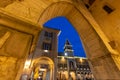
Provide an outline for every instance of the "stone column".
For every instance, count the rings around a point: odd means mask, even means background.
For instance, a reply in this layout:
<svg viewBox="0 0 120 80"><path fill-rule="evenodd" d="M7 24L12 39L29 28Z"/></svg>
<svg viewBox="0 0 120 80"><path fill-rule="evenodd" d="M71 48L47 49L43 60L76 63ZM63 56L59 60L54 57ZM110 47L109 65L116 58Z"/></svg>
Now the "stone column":
<svg viewBox="0 0 120 80"><path fill-rule="evenodd" d="M0 56L0 80L14 80L18 69L16 68L17 58L9 57L4 56Z"/></svg>
<svg viewBox="0 0 120 80"><path fill-rule="evenodd" d="M110 54L96 58L90 60L90 64L92 65L90 65L96 80L119 80L120 79L119 74L120 76L120 71L119 70L115 64L115 63L112 58Z"/></svg>
<svg viewBox="0 0 120 80"><path fill-rule="evenodd" d="M22 59L20 60L19 60L17 65L16 65L19 70L18 70L15 80L20 80L21 76L21 74L23 71L24 65L24 61L26 61Z"/></svg>
<svg viewBox="0 0 120 80"><path fill-rule="evenodd" d="M53 71L54 71L53 75L54 79L52 80L57 80L57 65L58 61L57 63L57 58L54 58L54 67Z"/></svg>

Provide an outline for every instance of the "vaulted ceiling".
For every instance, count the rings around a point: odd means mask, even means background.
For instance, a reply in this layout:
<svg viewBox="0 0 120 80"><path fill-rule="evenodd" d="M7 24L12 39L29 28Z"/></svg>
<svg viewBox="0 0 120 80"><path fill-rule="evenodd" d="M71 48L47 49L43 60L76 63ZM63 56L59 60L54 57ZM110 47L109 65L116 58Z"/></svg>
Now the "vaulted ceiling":
<svg viewBox="0 0 120 80"><path fill-rule="evenodd" d="M0 0L0 8L1 6L0 10L1 9L11 14L24 18L33 22L37 23L37 21L38 21L40 16L44 11L45 9L54 3L60 1L65 1L69 2L72 0ZM67 6L63 6L61 7L65 7Z"/></svg>

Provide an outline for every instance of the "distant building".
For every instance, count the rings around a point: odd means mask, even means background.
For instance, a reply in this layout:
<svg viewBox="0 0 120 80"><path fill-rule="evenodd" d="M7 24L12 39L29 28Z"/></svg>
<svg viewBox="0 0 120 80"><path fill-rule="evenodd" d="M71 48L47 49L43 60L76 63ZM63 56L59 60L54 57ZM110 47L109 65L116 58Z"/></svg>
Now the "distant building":
<svg viewBox="0 0 120 80"><path fill-rule="evenodd" d="M59 53L58 57L58 61L57 76L58 80L84 80L82 79L87 80L94 80L94 78L89 66L88 62L86 58L75 57L74 54L74 49L73 51L72 46L68 40L67 39L64 47L64 51L63 53Z"/></svg>
<svg viewBox="0 0 120 80"><path fill-rule="evenodd" d="M32 76L31 78L36 80L40 80L42 78L44 80L69 80L73 79L71 80L76 80L88 78L91 78L91 80L92 80L92 77L91 71L86 58L75 57L74 55L74 51L71 44L70 44L69 40L66 40L66 42L64 46L64 52L62 52L58 53L58 44L57 46L58 42L58 35L60 31L55 29L45 28L43 28L42 32L40 34L38 42L36 48L35 52L34 50L34 55L29 56L34 58L32 59L36 61L33 61L33 67L34 65L33 70L31 76Z"/></svg>
<svg viewBox="0 0 120 80"><path fill-rule="evenodd" d="M60 31L56 29L46 28L44 27L40 34L38 38L39 38L37 44L36 48L34 52L34 55L31 54L30 57L31 58L33 59L33 68L32 66L33 71L31 73L31 75L30 75L33 80L35 79L36 80L41 80L42 77L42 80L56 80L56 76L55 76L57 72L57 67L56 69L57 62L56 64L58 53L57 48L58 50L57 46L58 47L57 43L58 43L57 41L58 35Z"/></svg>
<svg viewBox="0 0 120 80"><path fill-rule="evenodd" d="M58 53L57 55L58 50L57 52L58 47L57 43L58 45L58 40L57 40L59 32L61 32L59 30L55 29L48 28L44 27L40 34L39 39L37 44L36 49L34 53L34 58L38 58L42 56L45 57L43 56L51 58L54 62L54 58L57 58Z"/></svg>

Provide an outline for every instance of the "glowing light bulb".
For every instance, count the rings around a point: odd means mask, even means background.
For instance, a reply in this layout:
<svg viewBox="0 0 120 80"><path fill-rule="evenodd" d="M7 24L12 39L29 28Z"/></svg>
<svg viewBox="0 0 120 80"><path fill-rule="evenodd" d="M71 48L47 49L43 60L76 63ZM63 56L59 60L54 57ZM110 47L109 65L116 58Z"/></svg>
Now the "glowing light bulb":
<svg viewBox="0 0 120 80"><path fill-rule="evenodd" d="M67 53L65 53L65 56L67 56Z"/></svg>

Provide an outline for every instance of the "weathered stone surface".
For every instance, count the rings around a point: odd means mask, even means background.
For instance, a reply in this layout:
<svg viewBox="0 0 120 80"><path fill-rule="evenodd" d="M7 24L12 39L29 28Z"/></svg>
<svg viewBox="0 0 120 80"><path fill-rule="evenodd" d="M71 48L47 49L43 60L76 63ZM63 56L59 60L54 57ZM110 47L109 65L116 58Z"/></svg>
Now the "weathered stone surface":
<svg viewBox="0 0 120 80"><path fill-rule="evenodd" d="M0 55L5 56L10 56L18 58L22 58L25 57L25 52L28 50L26 50L28 45L30 44L31 39L31 35L26 34L18 31L13 30L9 28L5 28L1 26L0 27L0 31L1 29L0 35L3 37L0 37L1 43L3 44L0 44L1 48L0 46L0 51L1 51Z"/></svg>
<svg viewBox="0 0 120 80"><path fill-rule="evenodd" d="M17 62L17 58L10 57L0 56L0 80L14 80L18 69L16 68Z"/></svg>
<svg viewBox="0 0 120 80"><path fill-rule="evenodd" d="M5 7L10 4L11 4L16 0L0 0L0 7Z"/></svg>
<svg viewBox="0 0 120 80"><path fill-rule="evenodd" d="M119 37L120 33L120 15L119 17L120 11L120 7L119 3L120 1L118 0L115 1L111 0L106 0L108 1L102 0L97 0L92 4L94 5L90 6L90 9L89 9L92 15L98 23L99 24L101 29L105 34L106 36L109 40L109 42L108 42L112 48L113 49L119 52L118 56L117 57L113 56L113 58L117 65L120 70L120 60L119 62L120 56L120 35ZM113 12L109 13L107 13L107 11L103 9L103 5L104 7L106 4L109 8L113 9Z"/></svg>

